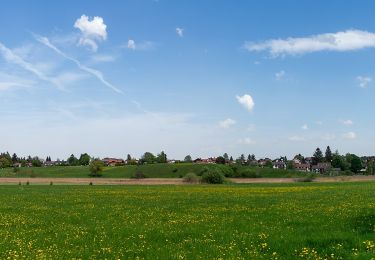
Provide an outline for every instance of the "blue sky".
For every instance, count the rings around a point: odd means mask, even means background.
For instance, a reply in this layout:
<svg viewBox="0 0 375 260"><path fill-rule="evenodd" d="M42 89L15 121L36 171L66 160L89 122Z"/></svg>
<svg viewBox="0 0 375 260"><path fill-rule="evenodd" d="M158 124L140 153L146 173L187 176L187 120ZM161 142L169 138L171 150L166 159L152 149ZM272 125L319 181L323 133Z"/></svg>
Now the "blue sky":
<svg viewBox="0 0 375 260"><path fill-rule="evenodd" d="M108 156L125 157L128 153L139 158L145 151L157 153L164 149L170 158L182 158L188 154L197 157L217 156L226 152L235 157L253 152L257 157L292 156L299 152L309 157L318 146L324 149L328 145L342 153L351 152L361 155L375 154L373 110L375 63L375 24L372 13L375 3L367 1L200 1L134 0L130 1L33 1L2 1L0 11L0 107L1 129L0 150L26 155L30 154L64 159L72 153L78 154L86 152L94 156Z"/></svg>

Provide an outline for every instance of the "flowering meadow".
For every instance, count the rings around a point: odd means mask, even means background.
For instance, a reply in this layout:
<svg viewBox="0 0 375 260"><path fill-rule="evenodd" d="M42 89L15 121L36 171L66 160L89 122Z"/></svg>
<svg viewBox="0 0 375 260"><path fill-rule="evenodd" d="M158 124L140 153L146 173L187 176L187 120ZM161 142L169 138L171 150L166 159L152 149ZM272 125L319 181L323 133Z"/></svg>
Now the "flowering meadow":
<svg viewBox="0 0 375 260"><path fill-rule="evenodd" d="M314 183L226 185L140 186L20 185L0 185L0 259L19 259L23 258L44 259L48 258L71 259L213 259L370 259L375 256L375 183Z"/></svg>

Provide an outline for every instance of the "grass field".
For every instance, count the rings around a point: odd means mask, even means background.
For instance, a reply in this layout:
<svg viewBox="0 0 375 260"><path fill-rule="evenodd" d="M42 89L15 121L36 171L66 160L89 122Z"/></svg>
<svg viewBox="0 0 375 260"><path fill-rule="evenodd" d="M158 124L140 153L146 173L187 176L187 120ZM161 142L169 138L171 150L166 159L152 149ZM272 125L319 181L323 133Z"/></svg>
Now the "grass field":
<svg viewBox="0 0 375 260"><path fill-rule="evenodd" d="M314 183L239 185L230 185L206 186L202 185L172 186L23 186L0 186L0 259L33 258L108 258L185 259L291 259L295 258L322 259L369 259L375 255L375 183L336 183L330 184Z"/></svg>
<svg viewBox="0 0 375 260"><path fill-rule="evenodd" d="M145 174L149 178L180 178L191 172L198 174L206 167L223 167L220 165L208 165L186 163L182 164L158 164L142 165L138 166L132 165L113 167L106 167L103 172L103 178L131 178L136 171L140 171ZM57 178L89 178L89 170L87 166L57 166L55 167L31 167L19 168L19 171L15 173L12 168L0 169L0 177L34 177ZM248 167L241 167L241 169L245 169L253 173L259 177L299 177L304 176L307 174L295 171L277 170L268 168Z"/></svg>

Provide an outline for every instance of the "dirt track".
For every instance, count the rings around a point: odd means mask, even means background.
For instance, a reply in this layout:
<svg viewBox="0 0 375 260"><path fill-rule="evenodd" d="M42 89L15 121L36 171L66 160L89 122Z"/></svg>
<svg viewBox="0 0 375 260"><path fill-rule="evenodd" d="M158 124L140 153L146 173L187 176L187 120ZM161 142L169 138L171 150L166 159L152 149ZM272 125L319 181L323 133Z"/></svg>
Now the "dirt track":
<svg viewBox="0 0 375 260"><path fill-rule="evenodd" d="M182 179L174 178L157 178L135 179L107 178L0 178L0 184L18 184L20 181L22 185L27 182L37 184L50 184L51 182L54 184L73 184L80 185L78 184L87 185L90 183L97 185L183 185L184 183ZM293 183L298 181L298 179L290 178L233 178L228 179L234 183ZM354 182L375 181L375 176L341 176L337 177L327 177L317 178L312 181L314 182Z"/></svg>

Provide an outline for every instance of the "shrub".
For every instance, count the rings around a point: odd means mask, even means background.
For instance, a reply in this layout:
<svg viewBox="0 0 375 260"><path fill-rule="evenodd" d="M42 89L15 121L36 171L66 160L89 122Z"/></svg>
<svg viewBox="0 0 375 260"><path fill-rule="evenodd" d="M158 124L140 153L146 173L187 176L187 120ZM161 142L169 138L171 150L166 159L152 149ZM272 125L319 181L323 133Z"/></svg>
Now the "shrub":
<svg viewBox="0 0 375 260"><path fill-rule="evenodd" d="M203 174L209 171L209 168L208 167L204 167L197 175L199 176L203 176Z"/></svg>
<svg viewBox="0 0 375 260"><path fill-rule="evenodd" d="M225 178L221 171L218 169L209 169L209 170L204 173L203 172L202 178L202 182L204 182L210 184L220 184L224 183Z"/></svg>
<svg viewBox="0 0 375 260"><path fill-rule="evenodd" d="M234 172L232 168L230 166L224 165L217 165L217 169L219 169L225 177L232 177L234 176Z"/></svg>
<svg viewBox="0 0 375 260"><path fill-rule="evenodd" d="M176 168L175 168L171 171L174 173L175 173L179 170Z"/></svg>
<svg viewBox="0 0 375 260"><path fill-rule="evenodd" d="M30 184L28 180L26 183L26 185L29 185Z"/></svg>
<svg viewBox="0 0 375 260"><path fill-rule="evenodd" d="M52 180L50 183L51 187L53 184Z"/></svg>
<svg viewBox="0 0 375 260"><path fill-rule="evenodd" d="M198 183L199 181L199 177L194 173L187 173L183 178L183 182L188 183Z"/></svg>
<svg viewBox="0 0 375 260"><path fill-rule="evenodd" d="M310 174L305 177L295 179L296 182L313 182L316 177L314 174Z"/></svg>
<svg viewBox="0 0 375 260"><path fill-rule="evenodd" d="M89 176L94 177L98 177L102 176L102 172L104 167L104 163L100 160L99 159L95 159L90 162L89 167L90 172Z"/></svg>
<svg viewBox="0 0 375 260"><path fill-rule="evenodd" d="M261 177L261 174L257 171L250 169L245 169L239 172L239 177L246 178L257 178Z"/></svg>
<svg viewBox="0 0 375 260"><path fill-rule="evenodd" d="M132 176L132 178L138 179L142 179L147 177L146 176L142 171L137 170Z"/></svg>

